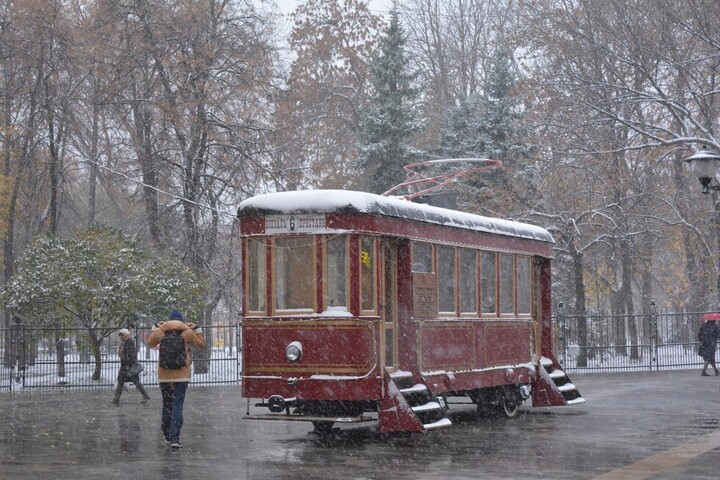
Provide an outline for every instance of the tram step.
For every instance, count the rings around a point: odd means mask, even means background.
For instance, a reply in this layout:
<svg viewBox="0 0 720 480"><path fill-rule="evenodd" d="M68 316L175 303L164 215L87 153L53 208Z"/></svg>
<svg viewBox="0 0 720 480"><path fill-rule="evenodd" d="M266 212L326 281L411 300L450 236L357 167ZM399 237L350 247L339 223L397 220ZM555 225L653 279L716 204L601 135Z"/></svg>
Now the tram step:
<svg viewBox="0 0 720 480"><path fill-rule="evenodd" d="M416 384L412 386L412 387L400 389L400 391L403 395L407 395L425 393L428 391L427 386L423 384Z"/></svg>
<svg viewBox="0 0 720 480"><path fill-rule="evenodd" d="M438 420L427 424L422 424L425 429L425 430L429 430L439 428L452 426L452 422L447 418L442 418Z"/></svg>
<svg viewBox="0 0 720 480"><path fill-rule="evenodd" d="M581 395L574 384L570 380L570 379L563 370L559 368L555 368L556 363L552 359L543 356L540 360L540 367L546 374L552 382L557 392L561 395L565 405L572 405L584 403L585 399ZM558 405L560 403L554 403L540 403L540 406Z"/></svg>
<svg viewBox="0 0 720 480"><path fill-rule="evenodd" d="M441 405L437 402L431 401L422 405L412 406L411 408L413 412L418 413L432 411L441 410Z"/></svg>
<svg viewBox="0 0 720 480"><path fill-rule="evenodd" d="M395 381L402 379L412 378L412 373L408 371L397 370L399 371L390 372L388 373L390 377L391 378Z"/></svg>

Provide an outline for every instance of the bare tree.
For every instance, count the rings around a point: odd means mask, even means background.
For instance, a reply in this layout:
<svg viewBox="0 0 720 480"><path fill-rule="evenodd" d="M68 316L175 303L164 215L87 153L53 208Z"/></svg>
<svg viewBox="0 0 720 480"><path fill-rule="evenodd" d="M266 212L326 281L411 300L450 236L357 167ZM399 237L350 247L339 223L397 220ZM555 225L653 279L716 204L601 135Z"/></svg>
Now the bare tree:
<svg viewBox="0 0 720 480"><path fill-rule="evenodd" d="M292 189L308 185L330 188L357 187L355 164L359 155L358 132L362 109L366 102L369 79L369 66L376 51L378 34L382 24L379 16L370 11L366 1L310 0L297 8L289 41L291 51L295 57L291 64L286 87L278 97L277 108L274 118L277 126L275 161L282 166L287 184L278 187Z"/></svg>
<svg viewBox="0 0 720 480"><path fill-rule="evenodd" d="M599 134L577 139L576 147L602 155L613 169L603 170L617 183L607 190L618 216L618 225L644 225L647 233L660 231L667 224L684 225L687 231L683 238L687 269L686 274L702 278L704 266L696 260L697 233L707 235L698 221L717 231L717 216L702 219L676 191L686 189L678 163L691 152L690 146L705 144L717 149L715 133L718 115L715 87L717 72L717 33L710 28L706 19L719 9L716 2L642 1L619 1L597 2L525 2L532 19L527 32L541 53L527 60L536 73L545 72L543 86L569 98L566 112L573 112L572 118L586 118ZM658 248L643 248L654 241L651 236L628 236L630 232L643 230L633 228L617 238L613 248L619 260L618 306L632 315L632 278L637 278L637 252L657 252ZM692 307L707 307L709 299L697 285L689 295ZM718 248L715 244L708 266L714 270L713 276L717 279ZM554 114L553 121L569 130L564 114ZM652 227L646 220L653 217Z"/></svg>

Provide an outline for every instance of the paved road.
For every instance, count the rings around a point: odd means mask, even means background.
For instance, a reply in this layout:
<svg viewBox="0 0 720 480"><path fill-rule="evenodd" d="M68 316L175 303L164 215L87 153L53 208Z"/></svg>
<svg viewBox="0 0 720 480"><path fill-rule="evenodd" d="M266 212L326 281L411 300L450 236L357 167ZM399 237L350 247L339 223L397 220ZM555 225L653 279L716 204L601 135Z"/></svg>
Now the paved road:
<svg viewBox="0 0 720 480"><path fill-rule="evenodd" d="M555 479L720 479L720 423L718 412L720 377L702 377L694 371L571 376L588 403L571 407L534 409L524 406L514 419L480 419L471 406L453 406L453 427L422 434L380 436L368 425L344 428L325 440L309 434L310 424L243 420L246 402L239 397L239 387L189 387L181 453L169 452L159 432L159 390L150 389L152 400L146 405L139 405L140 396L133 389L123 395L120 407L110 406L111 391L0 394L0 479L64 479L75 480L115 478L204 480L225 479Z"/></svg>

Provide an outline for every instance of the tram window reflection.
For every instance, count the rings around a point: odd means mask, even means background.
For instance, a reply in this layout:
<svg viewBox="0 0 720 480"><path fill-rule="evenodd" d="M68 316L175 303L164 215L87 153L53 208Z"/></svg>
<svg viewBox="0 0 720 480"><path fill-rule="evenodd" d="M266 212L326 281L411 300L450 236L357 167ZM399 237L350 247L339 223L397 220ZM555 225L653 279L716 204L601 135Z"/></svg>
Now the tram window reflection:
<svg viewBox="0 0 720 480"><path fill-rule="evenodd" d="M386 367L394 367L394 330L390 329L385 329L385 363Z"/></svg>
<svg viewBox="0 0 720 480"><path fill-rule="evenodd" d="M376 286L375 279L375 243L373 237L362 237L360 240L361 251L360 256L361 304L361 310L366 311L375 311Z"/></svg>
<svg viewBox="0 0 720 480"><path fill-rule="evenodd" d="M415 242L412 247L412 258L413 266L412 268L413 272L424 273L433 273L433 264L432 245L428 244Z"/></svg>
<svg viewBox="0 0 720 480"><path fill-rule="evenodd" d="M438 247L438 306L440 312L448 313L452 313L456 312L456 291L455 268L455 249L452 247Z"/></svg>
<svg viewBox="0 0 720 480"><path fill-rule="evenodd" d="M488 315L496 313L496 254L492 252L482 252L481 257L481 312Z"/></svg>
<svg viewBox="0 0 720 480"><path fill-rule="evenodd" d="M278 310L313 309L314 303L315 282L313 237L283 237L275 239L274 259L275 263L275 305Z"/></svg>
<svg viewBox="0 0 720 480"><path fill-rule="evenodd" d="M249 311L258 312L264 311L266 307L265 297L266 287L266 278L265 274L266 270L265 242L264 238L249 238L247 244L247 255L248 267L246 268L247 274L247 307Z"/></svg>
<svg viewBox="0 0 720 480"><path fill-rule="evenodd" d="M531 280L530 257L522 256L516 256L517 282L517 295L518 315L529 315L531 310Z"/></svg>
<svg viewBox="0 0 720 480"><path fill-rule="evenodd" d="M515 282L514 275L514 259L512 255L500 255L499 281L500 285L500 300L501 314L513 314L515 310L514 307L514 286Z"/></svg>
<svg viewBox="0 0 720 480"><path fill-rule="evenodd" d="M473 313L477 314L477 274L476 251L468 249L460 249L460 263L459 267L460 273L460 304L462 313Z"/></svg>
<svg viewBox="0 0 720 480"><path fill-rule="evenodd" d="M336 236L328 238L326 245L327 257L325 266L326 292L326 305L329 307L342 306L347 306L347 278L346 274L347 270L346 240L346 236Z"/></svg>

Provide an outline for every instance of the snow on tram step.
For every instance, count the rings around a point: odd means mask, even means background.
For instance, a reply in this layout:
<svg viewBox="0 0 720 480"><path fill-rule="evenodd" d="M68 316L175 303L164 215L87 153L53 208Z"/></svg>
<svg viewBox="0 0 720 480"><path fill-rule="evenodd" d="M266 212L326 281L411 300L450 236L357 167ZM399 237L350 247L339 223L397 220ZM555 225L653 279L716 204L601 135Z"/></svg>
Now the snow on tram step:
<svg viewBox="0 0 720 480"><path fill-rule="evenodd" d="M585 403L586 400L581 396L576 386L572 383L563 370L554 368L553 361L549 358L543 356L540 360L540 364L545 370L565 399L567 405L573 405Z"/></svg>

